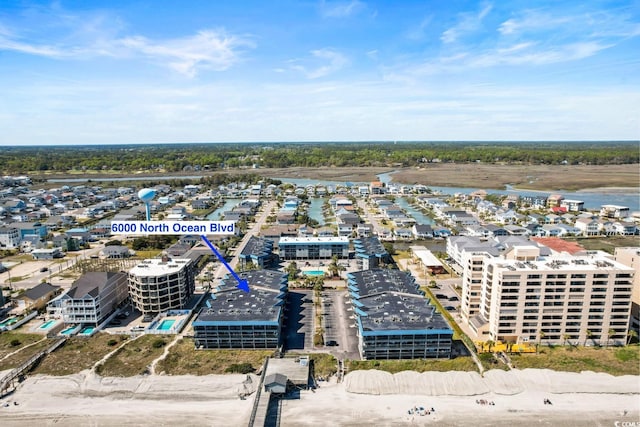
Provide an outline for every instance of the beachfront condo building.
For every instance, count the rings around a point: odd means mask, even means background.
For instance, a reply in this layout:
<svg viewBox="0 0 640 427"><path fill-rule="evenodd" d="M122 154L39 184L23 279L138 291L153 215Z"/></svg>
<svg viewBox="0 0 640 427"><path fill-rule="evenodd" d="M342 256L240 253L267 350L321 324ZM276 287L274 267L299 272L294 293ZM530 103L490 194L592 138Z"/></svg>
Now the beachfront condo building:
<svg viewBox="0 0 640 427"><path fill-rule="evenodd" d="M338 237L281 237L278 244L279 246L280 258L286 260L300 260L331 259L334 255L341 259L346 259L349 255L349 237L340 236Z"/></svg>
<svg viewBox="0 0 640 427"><path fill-rule="evenodd" d="M118 272L87 272L74 282L69 290L58 298L58 302L63 321L68 324L81 324L98 326L128 298L127 274Z"/></svg>
<svg viewBox="0 0 640 427"><path fill-rule="evenodd" d="M499 236L492 238L482 238L474 236L452 236L447 239L447 253L450 258L450 266L462 277L461 294L461 315L472 323L472 327L484 323L482 319L489 317L490 295L483 283L483 274L485 261L512 251L519 251L521 258L527 249L534 254L538 253L546 255L551 254L551 250L544 246L540 245L521 236ZM529 256L530 259L536 256Z"/></svg>
<svg viewBox="0 0 640 427"><path fill-rule="evenodd" d="M228 276L205 303L204 307L200 310L192 324L194 332L195 349L276 349L281 343L281 333L288 287L287 275L281 272L269 270L250 270L239 275L248 282L250 293L237 288L237 280Z"/></svg>
<svg viewBox="0 0 640 427"><path fill-rule="evenodd" d="M634 276L632 296L630 322L630 330L634 330L640 336L640 248L636 247L620 247L615 249L614 254L614 259L623 264L634 269Z"/></svg>
<svg viewBox="0 0 640 427"><path fill-rule="evenodd" d="M188 302L194 291L195 285L194 274L191 260L184 258L170 258L166 255L159 259L146 259L131 269L128 274L129 295L134 307L144 314L154 315L172 309L183 308Z"/></svg>
<svg viewBox="0 0 640 427"><path fill-rule="evenodd" d="M430 304L410 273L389 269L371 269L348 274L348 288L358 330L358 345L360 354L363 360L396 359L447 358L451 357L453 331L441 314Z"/></svg>
<svg viewBox="0 0 640 427"><path fill-rule="evenodd" d="M480 292L479 306L476 311L462 310L463 318L481 339L508 342L538 342L554 344L623 344L626 338L630 316L634 269L617 262L610 256L601 252L584 252L572 255L567 253L548 252L543 246L533 242L529 245L516 245L495 255L488 251L484 252L482 263L477 264L481 269L475 277L480 277L479 288L463 287L462 298L472 300L467 293ZM474 259L465 254L463 260ZM463 278L463 284L467 282L467 278Z"/></svg>

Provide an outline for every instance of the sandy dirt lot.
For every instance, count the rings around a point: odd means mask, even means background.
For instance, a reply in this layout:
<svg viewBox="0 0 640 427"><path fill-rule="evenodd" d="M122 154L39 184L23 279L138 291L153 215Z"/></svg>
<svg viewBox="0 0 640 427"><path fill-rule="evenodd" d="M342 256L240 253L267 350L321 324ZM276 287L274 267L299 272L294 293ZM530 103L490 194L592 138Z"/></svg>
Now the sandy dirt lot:
<svg viewBox="0 0 640 427"><path fill-rule="evenodd" d="M281 426L395 426L399 425L478 426L536 425L549 426L613 426L616 421L640 422L639 378L630 376L620 377L591 373L571 374L540 370L491 372L483 378L473 373L401 373L394 375L372 371L356 371L347 375L343 383L322 383L316 391L302 391L298 397L282 401ZM253 395L244 400L238 399L238 392L255 386L255 382L247 383L247 377L242 375L176 376L143 376L128 378L103 378L85 373L64 377L37 376L29 378L12 394L0 400L0 423L4 426L50 425L67 426L246 426L251 412ZM410 413L416 407L436 410L428 414ZM552 405L544 405L544 398L551 399Z"/></svg>

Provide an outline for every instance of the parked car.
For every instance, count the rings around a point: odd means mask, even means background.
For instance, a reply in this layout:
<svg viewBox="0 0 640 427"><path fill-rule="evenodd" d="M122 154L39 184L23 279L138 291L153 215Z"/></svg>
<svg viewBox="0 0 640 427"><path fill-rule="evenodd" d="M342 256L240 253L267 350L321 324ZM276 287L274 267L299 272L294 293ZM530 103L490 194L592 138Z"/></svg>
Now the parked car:
<svg viewBox="0 0 640 427"><path fill-rule="evenodd" d="M339 344L334 340L329 340L326 342L326 346L336 346Z"/></svg>
<svg viewBox="0 0 640 427"><path fill-rule="evenodd" d="M459 298L458 297L454 295L455 296L452 296L448 298L450 302L451 301L459 301Z"/></svg>
<svg viewBox="0 0 640 427"><path fill-rule="evenodd" d="M42 267L40 270L40 272L46 272L50 270L46 267Z"/></svg>

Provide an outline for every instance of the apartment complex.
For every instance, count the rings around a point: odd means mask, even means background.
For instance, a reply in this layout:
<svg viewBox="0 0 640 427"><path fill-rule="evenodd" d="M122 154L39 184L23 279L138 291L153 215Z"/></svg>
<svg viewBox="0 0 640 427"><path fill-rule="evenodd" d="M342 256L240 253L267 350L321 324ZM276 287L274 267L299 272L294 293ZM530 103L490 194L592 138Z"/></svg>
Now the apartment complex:
<svg viewBox="0 0 640 427"><path fill-rule="evenodd" d="M366 360L381 359L450 358L453 331L444 319L427 300L411 274L397 270L383 269L374 269L348 273L348 287L358 329L358 344L361 357Z"/></svg>
<svg viewBox="0 0 640 427"><path fill-rule="evenodd" d="M277 348L281 342L281 332L284 315L283 311L287 292L287 275L278 271L266 270L252 270L239 275L249 283L250 292L246 292L237 288L237 281L233 278L226 278L216 292L205 303L205 307L201 309L193 323L196 348L211 349L231 348L238 349L254 349Z"/></svg>
<svg viewBox="0 0 640 427"><path fill-rule="evenodd" d="M482 239L478 237L466 236L454 236L447 239L447 253L451 259L451 266L462 278L461 311L463 318L473 319L479 314L483 315L479 319L489 317L490 295L483 283L483 274L485 261L516 250L521 258L526 251L534 254L549 255L552 251L546 247L519 236L500 236L490 239ZM527 259L536 257L531 255Z"/></svg>
<svg viewBox="0 0 640 427"><path fill-rule="evenodd" d="M160 259L146 259L129 271L128 276L129 293L133 306L144 314L156 314L171 309L177 309L182 308L186 305L194 291L195 285L194 274L191 260L184 258L171 258L164 256Z"/></svg>
<svg viewBox="0 0 640 427"><path fill-rule="evenodd" d="M584 252L580 254L552 253L544 246L531 242L527 245L523 242L506 247L502 246L482 251L470 245L468 254L463 248L460 258L466 264L464 269L462 295L462 313L469 326L485 339L507 342L540 342L560 344L568 342L583 344L621 344L625 342L630 314L634 269L617 262L606 254L599 252Z"/></svg>
<svg viewBox="0 0 640 427"><path fill-rule="evenodd" d="M614 256L615 260L629 267L633 268L635 273L634 276L631 308L630 323L629 327L640 335L640 248L636 247L620 247L615 249Z"/></svg>
<svg viewBox="0 0 640 427"><path fill-rule="evenodd" d="M65 323L70 324L89 324L97 326L101 323L123 302L128 298L127 274L112 272L90 272L82 275L65 294L60 296L59 301L62 316Z"/></svg>
<svg viewBox="0 0 640 427"><path fill-rule="evenodd" d="M244 247L242 249L239 255L239 260L240 268L243 270L251 264L262 269L271 267L271 264L274 260L273 251L273 241L268 239L254 236L251 236Z"/></svg>
<svg viewBox="0 0 640 427"><path fill-rule="evenodd" d="M392 262L391 256L390 256L385 248L377 237L368 237L364 238L354 239L355 256L358 261L358 266L363 270L367 270L377 268L383 263L388 263Z"/></svg>
<svg viewBox="0 0 640 427"><path fill-rule="evenodd" d="M282 237L279 241L280 258L286 260L302 260L325 259L331 259L334 255L341 259L346 259L349 255L349 237Z"/></svg>

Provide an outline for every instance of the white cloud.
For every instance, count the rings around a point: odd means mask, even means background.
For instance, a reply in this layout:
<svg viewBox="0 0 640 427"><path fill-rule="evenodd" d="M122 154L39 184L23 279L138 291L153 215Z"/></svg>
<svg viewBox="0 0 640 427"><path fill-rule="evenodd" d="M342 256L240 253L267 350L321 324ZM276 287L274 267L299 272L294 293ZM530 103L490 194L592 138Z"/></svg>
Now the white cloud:
<svg viewBox="0 0 640 427"><path fill-rule="evenodd" d="M420 41L424 39L426 35L426 31L428 28L433 18L432 16L427 16L416 26L409 29L406 33L406 37L411 40Z"/></svg>
<svg viewBox="0 0 640 427"><path fill-rule="evenodd" d="M322 1L320 7L322 16L329 18L343 18L348 17L357 13L364 9L367 6L362 2L357 0L353 0L349 2L330 2Z"/></svg>
<svg viewBox="0 0 640 427"><path fill-rule="evenodd" d="M199 70L205 69L219 71L227 70L238 61L238 50L244 47L253 47L252 43L245 39L228 35L220 31L204 30L193 36L185 38L162 41L152 41L143 37L128 37L117 42L133 52L138 52L154 60L167 61L167 65L174 70L184 75L191 77L195 76Z"/></svg>
<svg viewBox="0 0 640 427"><path fill-rule="evenodd" d="M456 42L461 37L467 34L477 31L481 26L482 20L489 14L492 9L492 4L485 4L483 8L477 14L469 13L460 13L458 22L453 26L442 33L441 37L441 41L446 44Z"/></svg>
<svg viewBox="0 0 640 427"><path fill-rule="evenodd" d="M9 51L61 60L82 60L100 57L107 57L123 59L146 58L159 65L167 67L183 75L192 77L202 70L226 70L239 61L242 50L255 47L250 37L230 34L220 29L205 29L192 35L164 40L152 39L137 34L123 35L126 26L118 16L105 12L68 13L62 10L54 4L51 8L36 8L30 16L30 20L18 23L0 23L0 50Z"/></svg>
<svg viewBox="0 0 640 427"><path fill-rule="evenodd" d="M312 58L305 60L308 64L306 65L299 64L300 60L295 60L289 61L294 64L290 68L303 73L308 79L315 79L327 76L345 67L349 62L346 56L330 48L324 48L311 51Z"/></svg>

